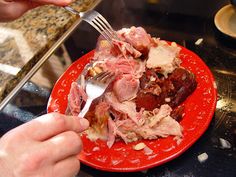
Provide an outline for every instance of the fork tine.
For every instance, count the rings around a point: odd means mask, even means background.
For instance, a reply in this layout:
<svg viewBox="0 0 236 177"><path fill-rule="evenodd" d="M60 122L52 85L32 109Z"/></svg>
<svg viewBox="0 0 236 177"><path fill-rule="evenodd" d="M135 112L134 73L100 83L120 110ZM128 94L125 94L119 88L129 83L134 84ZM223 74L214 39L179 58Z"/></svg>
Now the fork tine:
<svg viewBox="0 0 236 177"><path fill-rule="evenodd" d="M98 81L104 81L109 77L111 73L109 72L105 72L103 75L97 78Z"/></svg>
<svg viewBox="0 0 236 177"><path fill-rule="evenodd" d="M93 12L96 16L97 17L105 24L105 26L113 31L114 31L110 24L108 22L99 12L95 11Z"/></svg>
<svg viewBox="0 0 236 177"><path fill-rule="evenodd" d="M94 24L98 26L97 27L104 33L102 34L105 34L109 39L110 40L112 41L113 35L112 37L112 33L111 35L107 29L106 31L106 26L105 28L103 23L102 25L102 23L99 19L95 18L93 21Z"/></svg>
<svg viewBox="0 0 236 177"><path fill-rule="evenodd" d="M117 38L117 37L113 31L112 33L112 29L111 29L107 26L106 25L103 21L103 19L102 21L99 17L95 17L97 18L94 18L93 22L98 25L101 30L104 31L104 32L111 40L115 38Z"/></svg>
<svg viewBox="0 0 236 177"><path fill-rule="evenodd" d="M107 28L106 28L108 32L109 30L109 33L117 39L118 39L117 35L115 31L105 18L100 14L98 12L98 16L97 16L103 23Z"/></svg>
<svg viewBox="0 0 236 177"><path fill-rule="evenodd" d="M117 38L115 31L113 29L106 19L99 13L96 11L93 12L96 14L96 17L93 19L100 23L103 27L103 30L109 33L108 35L111 36L111 39L116 38Z"/></svg>
<svg viewBox="0 0 236 177"><path fill-rule="evenodd" d="M107 72L109 73L102 78L101 79L100 81L106 84L109 84L112 80L113 82L113 80L115 76L115 74L110 72Z"/></svg>
<svg viewBox="0 0 236 177"><path fill-rule="evenodd" d="M97 12L96 14L98 18L99 17L104 23L104 25L105 23L107 27L113 30L113 29L109 23L107 21L101 14Z"/></svg>
<svg viewBox="0 0 236 177"><path fill-rule="evenodd" d="M104 81L108 79L106 78L109 78L111 74L112 73L108 72L105 74L103 75L105 76L98 78L100 81Z"/></svg>
<svg viewBox="0 0 236 177"><path fill-rule="evenodd" d="M93 78L92 80L100 82L100 81L104 83L109 83L109 81L114 79L115 74L111 72L103 72L99 74L94 77Z"/></svg>
<svg viewBox="0 0 236 177"><path fill-rule="evenodd" d="M96 19L99 19L99 21L111 35L112 36L114 36L112 37L117 39L118 38L116 32L114 30L105 18L99 13L98 12Z"/></svg>
<svg viewBox="0 0 236 177"><path fill-rule="evenodd" d="M98 74L91 79L95 80L99 80L108 74L108 72L102 72Z"/></svg>
<svg viewBox="0 0 236 177"><path fill-rule="evenodd" d="M69 6L66 6L63 8L73 14L79 15L81 18L82 19L88 23L95 28L98 32L102 34L104 38L108 41L113 45L113 39L119 39L116 33L106 19L99 13L97 11L91 10L84 12L79 12L75 9Z"/></svg>
<svg viewBox="0 0 236 177"><path fill-rule="evenodd" d="M84 20L87 22L96 29L99 33L103 35L104 38L111 43L112 43L111 39L109 38L110 37L105 34L104 33L92 20L92 22L90 21Z"/></svg>

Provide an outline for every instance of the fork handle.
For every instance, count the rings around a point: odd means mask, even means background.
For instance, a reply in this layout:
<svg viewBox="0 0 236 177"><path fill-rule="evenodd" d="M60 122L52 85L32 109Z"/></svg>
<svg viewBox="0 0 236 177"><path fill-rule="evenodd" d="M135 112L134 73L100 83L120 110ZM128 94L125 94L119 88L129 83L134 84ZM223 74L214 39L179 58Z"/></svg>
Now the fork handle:
<svg viewBox="0 0 236 177"><path fill-rule="evenodd" d="M74 9L69 6L64 6L64 9L75 15L81 16L80 15L80 13Z"/></svg>
<svg viewBox="0 0 236 177"><path fill-rule="evenodd" d="M87 100L84 107L81 111L78 116L79 117L83 118L88 111L93 100L91 99L87 99Z"/></svg>

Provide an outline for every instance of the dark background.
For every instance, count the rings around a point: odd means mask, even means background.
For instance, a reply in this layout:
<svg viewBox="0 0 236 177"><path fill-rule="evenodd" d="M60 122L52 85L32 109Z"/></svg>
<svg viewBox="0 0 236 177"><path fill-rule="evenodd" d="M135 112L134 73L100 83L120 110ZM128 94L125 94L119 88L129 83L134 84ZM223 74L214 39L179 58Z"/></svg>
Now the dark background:
<svg viewBox="0 0 236 177"><path fill-rule="evenodd" d="M214 24L214 16L217 11L230 2L225 0L104 0L96 9L112 24L115 29L119 29L123 27L138 26L144 27L151 35L156 36L169 41L174 41L198 54L210 68L216 80L218 91L218 100L215 114L209 128L205 133L191 148L178 158L161 166L150 169L144 172L128 173L110 173L96 170L86 166L82 165L82 170L79 176L109 177L114 176L161 177L236 177L236 40L223 35L217 30ZM0 114L0 133L2 134L22 123L28 121L41 114L46 113L46 106L48 98L50 94L50 90L39 87L33 83L28 82L14 100ZM93 28L83 21L78 28L69 38L65 43L67 49L73 61L92 49L96 47L96 40L99 35ZM197 156L203 152L207 153L209 157L206 162L201 163L197 160ZM227 149L223 149L218 138L223 138L230 142L231 148ZM204 38L201 45L195 45L195 41L200 38Z"/></svg>

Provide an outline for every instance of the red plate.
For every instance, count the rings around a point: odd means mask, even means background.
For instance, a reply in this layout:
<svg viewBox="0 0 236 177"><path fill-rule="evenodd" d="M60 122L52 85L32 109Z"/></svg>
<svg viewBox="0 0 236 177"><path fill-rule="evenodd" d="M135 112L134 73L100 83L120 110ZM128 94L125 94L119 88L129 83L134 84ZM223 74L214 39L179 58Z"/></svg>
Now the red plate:
<svg viewBox="0 0 236 177"><path fill-rule="evenodd" d="M106 145L106 142L100 140L93 143L84 136L82 138L84 145L84 149L79 156L80 161L87 165L101 170L117 172L127 172L145 170L160 165L177 157L189 148L192 144L198 140L208 127L213 116L216 104L216 85L212 74L203 61L195 54L182 46L181 54L182 66L190 70L196 75L196 79L198 83L197 89L194 92L183 104L185 104L185 115L180 123L183 128L183 140L178 146L172 137L154 140L145 140L133 143L127 144L121 141L115 143L110 150ZM71 83L77 79L84 67L90 60L95 52L93 50L73 63L59 79L52 90L48 105L48 112L56 112L65 113L67 105L67 98L70 89ZM151 155L145 155L144 150L138 151L133 150L133 146L139 142L143 142L154 151Z"/></svg>

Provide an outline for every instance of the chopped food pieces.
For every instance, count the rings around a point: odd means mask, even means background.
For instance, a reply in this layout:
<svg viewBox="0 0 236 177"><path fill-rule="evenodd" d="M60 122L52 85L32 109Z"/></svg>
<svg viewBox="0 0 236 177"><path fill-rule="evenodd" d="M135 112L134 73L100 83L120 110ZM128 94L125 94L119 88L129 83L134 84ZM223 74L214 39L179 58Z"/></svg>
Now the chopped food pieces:
<svg viewBox="0 0 236 177"><path fill-rule="evenodd" d="M223 149L230 149L231 147L231 146L230 142L222 138L219 138L222 150Z"/></svg>
<svg viewBox="0 0 236 177"><path fill-rule="evenodd" d="M112 45L101 37L99 37L95 53L88 68L83 73L79 78L80 84L74 82L71 87L70 93L68 97L68 113L77 116L86 102L87 96L84 90L85 79L104 71L109 71L115 73L115 79L102 96L94 101L89 111L85 116L90 122L90 128L87 132L88 137L92 140L101 139L106 141L109 148L111 148L115 142L121 140L127 143L133 142L144 139L150 140L160 138L165 138L172 135L178 144L181 143L183 135L183 129L179 122L183 118L184 106L180 104L196 89L197 83L194 74L181 66L180 53L181 49L175 42L169 43L158 38L152 37L141 27L122 28L117 34L121 40L114 40ZM136 150L143 149L148 156L154 152L143 143L139 143L132 147Z"/></svg>
<svg viewBox="0 0 236 177"><path fill-rule="evenodd" d="M133 147L134 150L141 150L145 148L146 146L146 144L145 144L141 142L142 143L139 143L134 146Z"/></svg>
<svg viewBox="0 0 236 177"><path fill-rule="evenodd" d="M152 45L152 39L150 35L141 27L132 27L130 28L125 28L121 29L118 33L123 40L130 44L137 50L143 54L149 53L148 52L149 50Z"/></svg>
<svg viewBox="0 0 236 177"><path fill-rule="evenodd" d="M68 97L68 101L69 103L67 108L67 112L69 112L73 115L78 115L80 113L81 109L82 102L87 100L87 96L85 92L80 85L79 85L75 82L74 81L71 85L70 93L69 93Z"/></svg>
<svg viewBox="0 0 236 177"><path fill-rule="evenodd" d="M205 162L208 158L208 154L204 152L205 153L203 153L199 155L198 156L198 161L201 163Z"/></svg>
<svg viewBox="0 0 236 177"><path fill-rule="evenodd" d="M195 45L199 45L203 42L203 38L199 38L195 43Z"/></svg>
<svg viewBox="0 0 236 177"><path fill-rule="evenodd" d="M153 154L153 150L151 149L147 146L145 146L144 149L144 153L145 155L149 155Z"/></svg>
<svg viewBox="0 0 236 177"><path fill-rule="evenodd" d="M160 79L155 75L155 71L153 70L147 70L143 75L140 80L140 87L139 91L135 100L137 105L137 109L143 108L142 107L148 110L152 110L157 107L159 107L163 104L169 104L172 108L176 107L181 103L196 89L197 83L193 74L186 70L182 68L177 68L171 74L170 73L168 78L164 79ZM156 77L156 81L155 82L151 82L149 81L151 76ZM167 102L166 100L167 97Z"/></svg>
<svg viewBox="0 0 236 177"><path fill-rule="evenodd" d="M158 42L158 45L155 47L151 47L149 51L146 67L150 69L153 68L160 68L160 71L158 72L162 73L165 77L168 77L168 74L173 72L176 68L178 68L180 64L180 59L179 61L178 56L180 51L180 47L170 45L167 43L162 42Z"/></svg>

